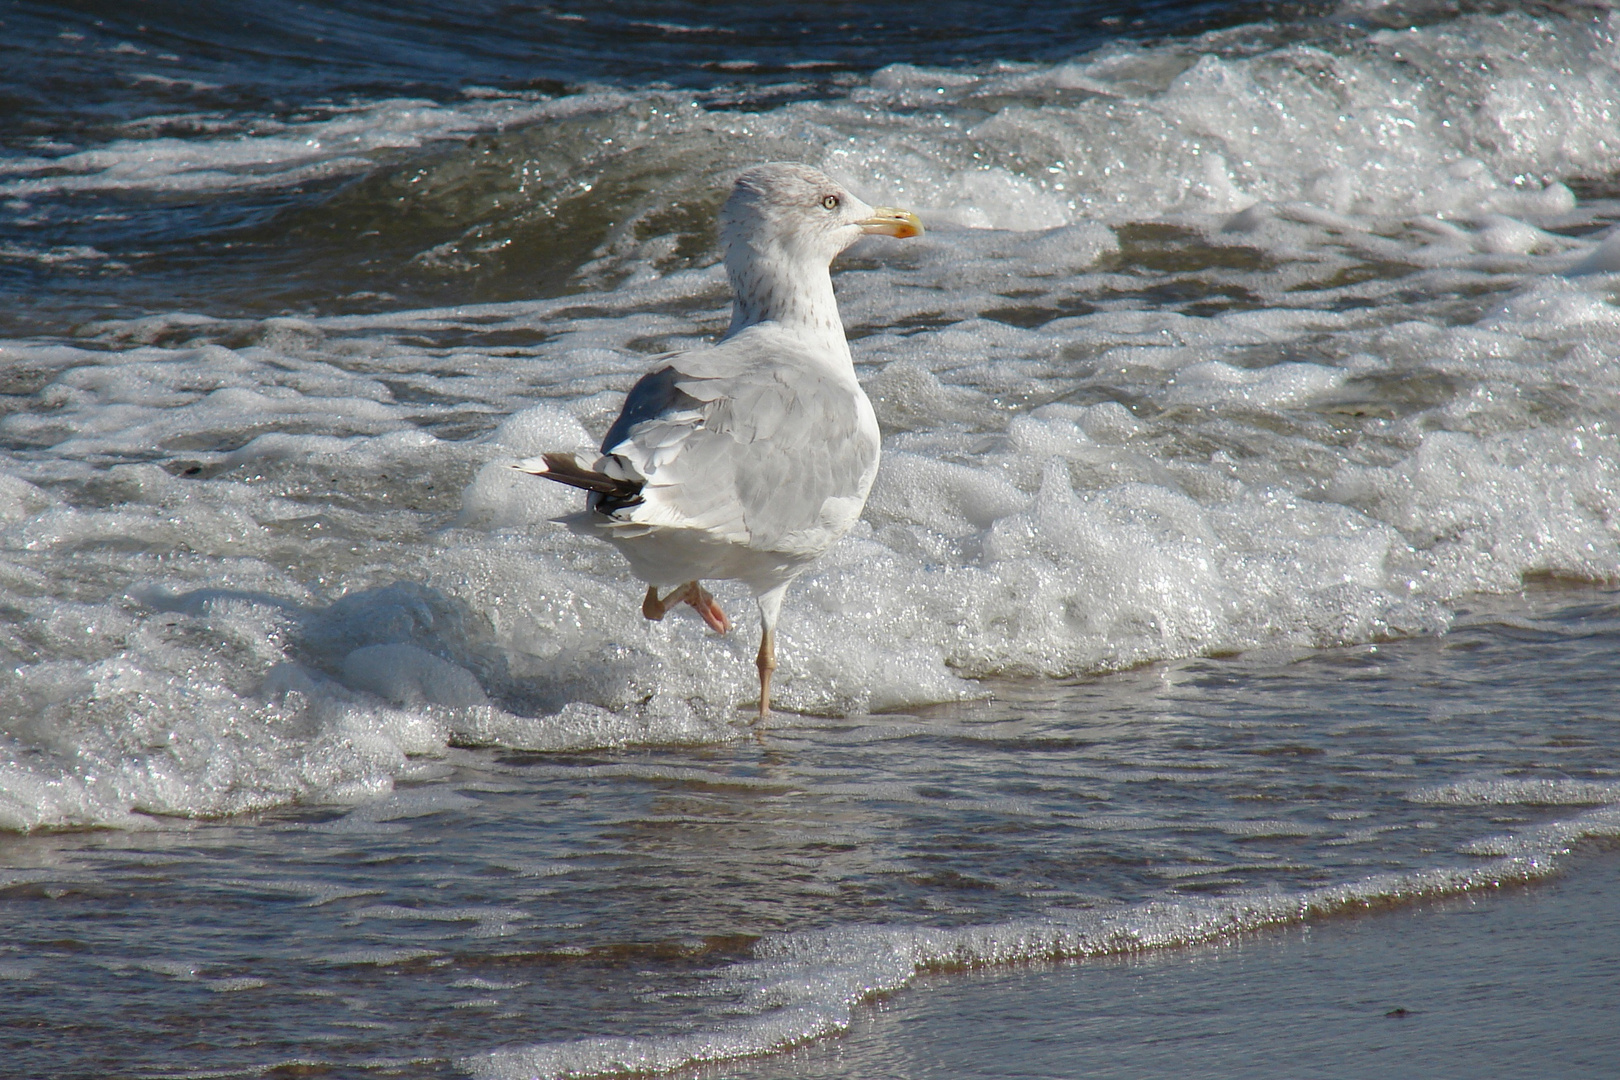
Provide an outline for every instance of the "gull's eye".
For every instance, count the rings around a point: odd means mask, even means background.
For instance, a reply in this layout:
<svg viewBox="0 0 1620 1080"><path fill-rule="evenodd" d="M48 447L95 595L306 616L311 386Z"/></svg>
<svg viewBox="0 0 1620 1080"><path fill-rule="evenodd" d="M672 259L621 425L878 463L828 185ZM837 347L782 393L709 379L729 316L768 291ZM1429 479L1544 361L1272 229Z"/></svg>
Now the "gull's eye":
<svg viewBox="0 0 1620 1080"><path fill-rule="evenodd" d="M821 200L821 205L826 209L830 211L838 208L840 204L840 200L838 196L829 194Z"/></svg>

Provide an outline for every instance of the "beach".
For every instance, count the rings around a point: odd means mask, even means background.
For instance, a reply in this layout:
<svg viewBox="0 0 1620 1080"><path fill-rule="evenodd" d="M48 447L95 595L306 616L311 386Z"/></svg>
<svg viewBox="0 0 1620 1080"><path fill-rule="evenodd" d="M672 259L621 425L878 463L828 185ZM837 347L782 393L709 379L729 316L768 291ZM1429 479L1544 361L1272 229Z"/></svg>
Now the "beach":
<svg viewBox="0 0 1620 1080"><path fill-rule="evenodd" d="M4 14L0 220L0 1075L23 1077L710 1077L1599 1076L1613 1071L1620 696L1620 61L1613 10L1585 4L1141 4L870 7L854 22L771 5L301 7L269 0L231 13L25 3ZM791 586L782 614L771 716L758 722L754 599L737 581L712 585L734 626L717 635L689 609L644 619L643 586L613 549L558 524L581 497L510 467L550 450L591 455L648 365L724 335L731 306L713 223L734 175L765 159L808 162L867 202L915 211L923 236L863 238L832 267L852 358L883 435L879 476L856 526Z"/></svg>

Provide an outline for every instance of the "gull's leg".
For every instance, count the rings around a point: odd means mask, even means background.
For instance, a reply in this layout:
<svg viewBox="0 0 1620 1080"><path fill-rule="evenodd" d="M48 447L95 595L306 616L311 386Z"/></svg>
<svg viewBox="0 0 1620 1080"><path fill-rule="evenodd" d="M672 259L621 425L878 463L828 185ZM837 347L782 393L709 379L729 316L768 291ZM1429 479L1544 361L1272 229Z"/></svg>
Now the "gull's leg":
<svg viewBox="0 0 1620 1080"><path fill-rule="evenodd" d="M723 634L729 630L729 621L712 596L695 580L679 586L663 598L658 598L656 586L649 586L642 605L642 613L649 621L660 621L673 608L683 602L691 605L716 632Z"/></svg>
<svg viewBox="0 0 1620 1080"><path fill-rule="evenodd" d="M763 720L769 716L770 689L773 673L777 666L775 659L774 640L774 630L766 626L762 631L761 644L755 661L759 672L760 692L758 719Z"/></svg>
<svg viewBox="0 0 1620 1080"><path fill-rule="evenodd" d="M647 620L660 622L673 604L674 593L671 594L671 598L667 600L660 600L658 596L656 586L649 586L642 605L642 613Z"/></svg>
<svg viewBox="0 0 1620 1080"><path fill-rule="evenodd" d="M770 715L770 693L772 676L777 667L775 656L775 629L787 585L784 584L761 595L758 599L761 616L762 632L760 646L756 660L760 684L759 710L757 720L762 721Z"/></svg>

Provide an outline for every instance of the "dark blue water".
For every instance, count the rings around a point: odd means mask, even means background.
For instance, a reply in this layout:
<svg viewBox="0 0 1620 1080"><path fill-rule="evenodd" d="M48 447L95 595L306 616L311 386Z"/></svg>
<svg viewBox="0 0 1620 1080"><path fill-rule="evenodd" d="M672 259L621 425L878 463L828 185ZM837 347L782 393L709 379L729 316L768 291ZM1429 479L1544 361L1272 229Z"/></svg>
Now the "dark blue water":
<svg viewBox="0 0 1620 1080"><path fill-rule="evenodd" d="M1103 0L1060 4L1023 2L863 3L616 2L578 5L422 2L305 4L257 0L217 7L178 2L53 4L24 0L5 7L4 74L0 89L11 112L0 146L33 150L40 140L96 139L122 124L164 113L249 110L278 115L355 96L422 95L446 99L471 86L559 93L582 84L665 85L705 90L761 88L790 82L792 93L836 93L853 76L896 63L948 66L1066 59L1122 36L1152 39L1280 14L1290 18L1326 6L1199 0L1194 2Z"/></svg>
<svg viewBox="0 0 1620 1080"><path fill-rule="evenodd" d="M446 104L477 87L505 94L566 95L584 86L665 87L693 92L710 109L754 109L846 93L861 76L893 63L981 69L991 64L1063 60L1122 37L1150 39L1270 16L1317 16L1326 5L1219 2L1160 2L871 4L629 3L530 6L501 3L247 3L201 6L185 2L52 4L25 0L0 7L0 176L9 163L57 158L124 141L247 135L380 100L410 98ZM89 319L185 308L222 315L335 312L344 294L381 291L414 304L510 299L557 292L600 232L579 240L563 228L520 233L524 268L490 256L450 279L400 269L420 248L451 239L479 220L471 196L419 199L399 189L416 171L464 154L458 143L429 140L425 146L375 153L366 168L246 190L212 191L121 186L0 198L0 327L62 333Z"/></svg>

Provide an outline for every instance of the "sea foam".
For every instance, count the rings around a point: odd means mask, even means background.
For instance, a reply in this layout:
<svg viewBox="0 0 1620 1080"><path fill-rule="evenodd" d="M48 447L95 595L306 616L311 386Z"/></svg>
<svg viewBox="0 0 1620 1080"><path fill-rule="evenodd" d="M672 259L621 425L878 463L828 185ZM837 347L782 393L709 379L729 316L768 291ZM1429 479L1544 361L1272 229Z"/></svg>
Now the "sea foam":
<svg viewBox="0 0 1620 1080"><path fill-rule="evenodd" d="M578 499L504 467L537 451L590 447L658 350L699 346L725 329L727 294L713 254L681 255L696 218L665 213L673 201L706 205L738 155L808 156L872 198L916 205L931 231L908 246L863 240L836 277L857 368L884 427L884 464L861 525L793 587L781 629L777 700L786 712L854 714L983 696L982 677L1074 677L1190 655L1315 648L1444 631L1469 594L1517 590L1526 575L1620 580L1620 450L1614 425L1620 364L1606 203L1576 204L1564 181L1612 167L1620 71L1605 27L1512 14L1353 37L1330 49L1224 32L1161 46L1119 45L1065 64L960 72L890 67L844 97L733 113L657 92L587 92L551 103L483 97L422 112L396 101L311 122L362 150L502 125L515 164L548 139L593 140L576 167L556 162L512 215L553 213L594 184L617 218L559 299L325 317L253 319L178 312L83 326L78 340L0 342L0 360L30 380L0 423L11 452L0 475L0 598L5 603L0 823L12 829L233 813L296 801L345 801L386 792L412 759L464 742L545 750L740 739L739 710L753 693L751 599L732 582L715 587L738 629L719 639L682 613L654 625L639 616L639 588L616 555L553 524ZM14 162L3 184L118 185L181 191L231 164L248 183L281 183L351 153L282 153L274 131L185 167L84 158L52 174ZM623 171L656 149L656 192Z"/></svg>

